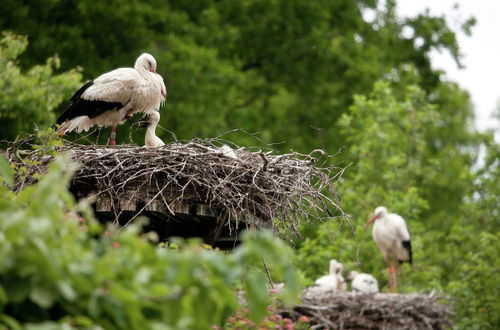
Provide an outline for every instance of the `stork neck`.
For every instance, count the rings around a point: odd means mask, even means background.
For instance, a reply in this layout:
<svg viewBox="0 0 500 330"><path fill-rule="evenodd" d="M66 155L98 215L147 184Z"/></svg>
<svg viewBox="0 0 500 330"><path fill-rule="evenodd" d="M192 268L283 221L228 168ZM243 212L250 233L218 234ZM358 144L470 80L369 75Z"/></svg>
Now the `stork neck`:
<svg viewBox="0 0 500 330"><path fill-rule="evenodd" d="M137 72L143 77L148 80L151 80L153 76L154 78L155 73L151 72L140 65L137 65L134 67Z"/></svg>
<svg viewBox="0 0 500 330"><path fill-rule="evenodd" d="M153 123L149 125L146 132L146 138L149 140L154 139L152 138L156 137L155 130L156 132L157 123Z"/></svg>

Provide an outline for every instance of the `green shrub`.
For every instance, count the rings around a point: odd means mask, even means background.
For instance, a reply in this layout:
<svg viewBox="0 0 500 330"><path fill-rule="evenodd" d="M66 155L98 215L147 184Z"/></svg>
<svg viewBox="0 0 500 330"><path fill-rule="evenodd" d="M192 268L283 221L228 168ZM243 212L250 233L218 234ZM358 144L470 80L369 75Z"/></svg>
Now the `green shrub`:
<svg viewBox="0 0 500 330"><path fill-rule="evenodd" d="M68 327L101 327L107 329L204 329L214 325L224 325L227 318L239 308L235 289L238 285L244 289L252 319L257 322L265 316L270 300L266 287L267 277L261 270L263 260L272 269L273 275L287 281L287 289L282 298L290 304L298 290L293 269L290 264L291 249L268 232L247 232L243 237L244 243L230 254L203 248L198 240L177 240L175 249L157 246L152 234L141 235L139 227L131 225L122 230L110 227L106 230L94 221L87 205L75 203L66 189L74 167L64 158L59 157L50 166L47 174L41 177L38 183L26 188L16 195L7 190L12 181L12 176L4 157L0 162L1 181L0 192L0 326L11 328L50 328L58 324Z"/></svg>

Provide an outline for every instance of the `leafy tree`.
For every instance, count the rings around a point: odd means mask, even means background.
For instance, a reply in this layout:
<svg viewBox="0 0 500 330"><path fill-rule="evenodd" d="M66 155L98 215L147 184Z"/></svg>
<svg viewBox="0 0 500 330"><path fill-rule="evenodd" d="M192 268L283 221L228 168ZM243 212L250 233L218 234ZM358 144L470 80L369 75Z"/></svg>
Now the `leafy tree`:
<svg viewBox="0 0 500 330"><path fill-rule="evenodd" d="M440 73L431 68L428 54L432 49L447 50L458 60L460 55L454 35L442 17L433 17L427 13L414 19L402 20L396 16L395 1L387 1L382 4L375 0L309 1L305 0L181 1L175 0L142 2L117 0L99 3L92 1L28 1L22 4L13 0L6 0L3 9L9 14L0 17L0 29L8 29L30 37L31 43L22 60L24 68L39 63L56 52L64 59L62 69L82 66L87 79L120 66L130 66L137 56L144 51L152 52L158 60L160 73L165 76L170 99L162 113L162 125L182 139L195 137L212 137L235 128L241 128L251 132L259 132L263 143L285 142L275 147L281 150L293 149L305 152L320 146L334 152L345 143L334 125L352 103L354 94L367 94L375 82L406 63L412 63L421 79L419 84L429 97L439 85ZM118 137L123 141L130 136L138 144L143 138L143 132L129 129L129 125L121 125ZM242 134L235 134L230 137L236 143L253 146L257 142ZM374 20L363 19L365 12L374 12ZM165 139L171 138L168 132L159 130L159 135ZM324 128L321 138L315 128ZM467 31L471 22L464 22ZM405 35L402 30L414 31Z"/></svg>
<svg viewBox="0 0 500 330"><path fill-rule="evenodd" d="M60 67L60 61L57 56L51 57L47 60L45 65L36 65L25 72L18 66L17 57L24 52L28 44L26 37L18 36L11 33L3 33L0 42L0 98L3 102L0 102L0 140L12 140L21 132L29 132L36 126L42 127L52 125L55 119L54 111L65 98L69 98L70 94L80 83L81 75L78 71L74 70L59 74L53 72Z"/></svg>
<svg viewBox="0 0 500 330"><path fill-rule="evenodd" d="M494 141L492 134L485 138L486 155L484 159L484 163L475 174L476 178L475 188L461 209L462 216L454 225L447 248L443 253L450 259L449 263L455 267L450 267L451 277L445 289L454 297L458 311L456 320L459 327L465 329L494 329L500 327L500 318L497 312L500 307L499 302L496 296L497 278L496 274L500 273L500 257L497 252L500 235L500 188L498 184L500 180L500 145Z"/></svg>
<svg viewBox="0 0 500 330"><path fill-rule="evenodd" d="M352 215L352 226L344 223L340 231L338 224L326 223L317 228L305 230L307 237L299 246L297 262L310 280L326 272L328 259L335 258L343 262L347 270L360 269L373 274L384 287L386 283L385 262L372 239L369 230L362 229L376 206L383 205L405 217L410 229L414 254L414 265L405 265L400 276L400 292L440 290L450 296L457 313L456 324L459 328L497 328L500 322L494 311L499 308L494 293L495 281L490 274L498 273L500 258L492 251L498 248L496 242L500 236L498 217L498 146L491 137L483 136L467 128L470 109L467 96L454 84L443 84L434 96L434 103L429 103L423 91L413 84L396 85L390 81L377 82L370 96L356 96L354 104L339 123L349 146L345 152L352 164L346 171L340 187L344 210ZM484 165L474 174L473 161L481 140L486 142L488 152ZM396 82L415 81L410 72L401 71ZM352 230L357 234L357 245L353 243ZM453 132L465 132L454 136Z"/></svg>

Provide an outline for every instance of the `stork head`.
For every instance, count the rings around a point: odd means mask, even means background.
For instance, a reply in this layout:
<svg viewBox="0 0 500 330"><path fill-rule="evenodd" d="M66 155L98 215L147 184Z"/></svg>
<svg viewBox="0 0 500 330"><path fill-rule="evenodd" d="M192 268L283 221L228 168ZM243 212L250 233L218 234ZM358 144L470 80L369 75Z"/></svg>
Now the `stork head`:
<svg viewBox="0 0 500 330"><path fill-rule="evenodd" d="M150 71L151 72L156 73L157 64L155 58L151 55L147 53L144 53L138 57L135 63L134 68L139 71L140 70Z"/></svg>
<svg viewBox="0 0 500 330"><path fill-rule="evenodd" d="M349 281L353 281L355 277L359 275L359 272L355 271L350 271L348 276L347 279Z"/></svg>
<svg viewBox="0 0 500 330"><path fill-rule="evenodd" d="M329 270L330 274L335 275L341 275L343 269L343 265L339 262L334 259L331 259L329 265Z"/></svg>
<svg viewBox="0 0 500 330"><path fill-rule="evenodd" d="M365 228L370 225L374 223L377 219L383 217L388 214L388 213L387 209L383 206L380 206L375 209L373 217L369 220L365 227Z"/></svg>

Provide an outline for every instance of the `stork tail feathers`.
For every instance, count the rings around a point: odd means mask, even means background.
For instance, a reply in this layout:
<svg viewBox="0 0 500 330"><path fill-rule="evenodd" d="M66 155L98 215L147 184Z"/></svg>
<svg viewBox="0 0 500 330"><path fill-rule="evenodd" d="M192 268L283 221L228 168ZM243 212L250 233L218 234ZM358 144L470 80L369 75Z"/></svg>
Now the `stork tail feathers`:
<svg viewBox="0 0 500 330"><path fill-rule="evenodd" d="M409 240L404 240L406 241L402 241L402 245L406 252L407 252L408 256L407 258L402 260L400 258L398 261L400 264L404 262L408 262L408 263L412 264L412 256L411 241Z"/></svg>

